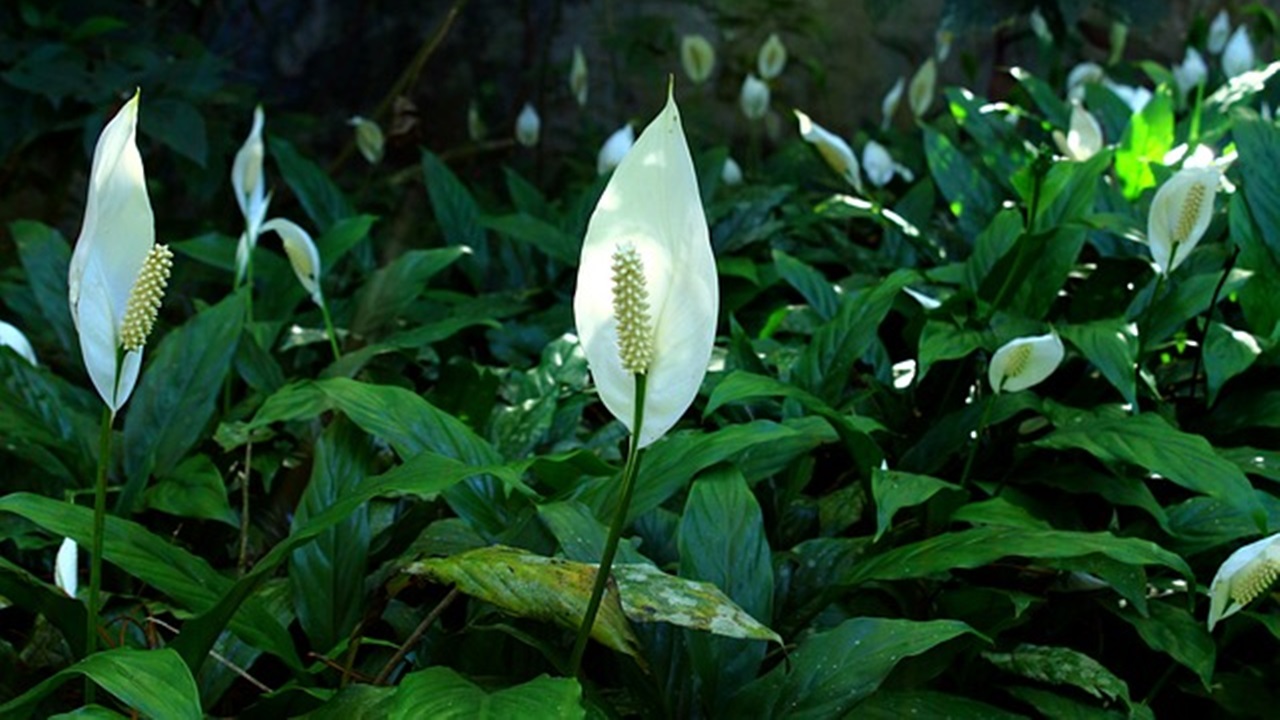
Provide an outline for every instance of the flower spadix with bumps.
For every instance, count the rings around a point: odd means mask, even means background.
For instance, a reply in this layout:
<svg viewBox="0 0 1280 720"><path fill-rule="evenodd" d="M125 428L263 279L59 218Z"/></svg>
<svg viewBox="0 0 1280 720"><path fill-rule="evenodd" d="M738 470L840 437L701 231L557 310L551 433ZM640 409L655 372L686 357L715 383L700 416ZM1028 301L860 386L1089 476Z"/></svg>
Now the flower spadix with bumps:
<svg viewBox="0 0 1280 720"><path fill-rule="evenodd" d="M1238 612L1250 602L1263 594L1280 576L1280 534L1276 534L1245 546L1232 553L1219 569L1210 586L1210 608L1207 621L1208 629L1212 631L1217 622Z"/></svg>
<svg viewBox="0 0 1280 720"><path fill-rule="evenodd" d="M1014 392L1032 387L1047 379L1061 363L1065 354L1065 348L1055 332L1040 336L1016 338L999 348L991 358L988 371L988 378L994 392Z"/></svg>
<svg viewBox="0 0 1280 720"><path fill-rule="evenodd" d="M594 381L605 406L634 434L641 449L657 440L675 424L691 404L706 373L714 341L718 304L717 275L695 171L672 92L665 107L643 132L615 170L590 219L581 254L574 304L576 324ZM637 377L645 376L642 427L635 428Z"/></svg>
<svg viewBox="0 0 1280 720"><path fill-rule="evenodd" d="M143 350L157 315L172 264L172 253L164 246L155 245L154 218L147 193L142 159L136 145L136 129L140 94L136 94L105 127L100 136L93 157L84 222L71 259L68 277L69 302L88 374L97 391L113 413L125 404L136 384L141 365Z"/></svg>
<svg viewBox="0 0 1280 720"><path fill-rule="evenodd" d="M1150 207L1147 238L1153 258L1160 272L1167 276L1183 262L1206 232L1212 217L1214 201L1220 179L1220 171L1214 167L1184 167L1167 180L1156 193Z"/></svg>

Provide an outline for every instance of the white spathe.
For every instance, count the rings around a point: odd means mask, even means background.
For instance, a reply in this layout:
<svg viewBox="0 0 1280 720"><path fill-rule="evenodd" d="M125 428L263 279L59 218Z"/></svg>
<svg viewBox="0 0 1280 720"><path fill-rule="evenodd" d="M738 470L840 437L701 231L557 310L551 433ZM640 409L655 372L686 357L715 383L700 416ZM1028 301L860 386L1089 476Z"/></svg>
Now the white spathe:
<svg viewBox="0 0 1280 720"><path fill-rule="evenodd" d="M681 61L686 74L693 83L700 84L706 81L713 72L716 60L716 54L713 46L704 36L696 34L682 36L681 42Z"/></svg>
<svg viewBox="0 0 1280 720"><path fill-rule="evenodd" d="M1217 167L1183 167L1158 189L1152 201L1149 213L1147 238L1153 258L1160 272L1167 275L1183 262L1203 236L1211 221L1215 198L1221 174Z"/></svg>
<svg viewBox="0 0 1280 720"><path fill-rule="evenodd" d="M806 141L816 147L819 153L832 169L849 183L857 192L862 193L863 189L858 160L845 140L812 121L805 113L795 110L801 136Z"/></svg>
<svg viewBox="0 0 1280 720"><path fill-rule="evenodd" d="M930 57L917 71L910 83L908 90L908 101L914 116L918 118L924 115L928 110L933 102L937 77L937 66L934 58Z"/></svg>
<svg viewBox="0 0 1280 720"><path fill-rule="evenodd" d="M1219 568L1209 588L1210 608L1207 620L1208 629L1212 631L1217 622L1238 612L1251 601L1262 594L1280 575L1280 534L1275 534L1247 545L1233 552Z"/></svg>
<svg viewBox="0 0 1280 720"><path fill-rule="evenodd" d="M9 347L31 364L38 365L37 359L32 346L27 337L16 327L4 321L0 321L0 347Z"/></svg>
<svg viewBox="0 0 1280 720"><path fill-rule="evenodd" d="M721 181L728 186L733 186L741 184L743 180L743 174L740 165L731 157L726 157L722 170L721 177Z"/></svg>
<svg viewBox="0 0 1280 720"><path fill-rule="evenodd" d="M1029 388L1048 378L1062 362L1066 350L1057 334L1052 332L1045 335L1016 338L999 348L992 357L988 371L988 379L994 392L1014 392Z"/></svg>
<svg viewBox="0 0 1280 720"><path fill-rule="evenodd" d="M767 84L752 74L748 74L744 80L741 88L739 102L743 113L748 119L755 120L763 118L768 111L770 103L770 90Z"/></svg>
<svg viewBox="0 0 1280 720"><path fill-rule="evenodd" d="M538 143L540 132L540 119L537 112L530 103L526 103L518 116L515 128L515 137L520 144L526 147L533 147Z"/></svg>
<svg viewBox="0 0 1280 720"><path fill-rule="evenodd" d="M1053 131L1053 137L1061 152L1071 160L1082 161L1089 159L1103 148L1104 141L1100 123L1078 102L1073 104L1068 132L1065 136L1059 131Z"/></svg>
<svg viewBox="0 0 1280 720"><path fill-rule="evenodd" d="M55 557L54 574L54 584L70 597L75 599L78 589L78 544L70 538L64 538Z"/></svg>
<svg viewBox="0 0 1280 720"><path fill-rule="evenodd" d="M1210 24L1206 46L1209 52L1213 54L1221 53L1226 45L1231 32L1230 20L1226 9L1221 9Z"/></svg>
<svg viewBox="0 0 1280 720"><path fill-rule="evenodd" d="M92 162L83 224L69 265L68 284L70 311L78 333L85 367L97 392L114 414L124 405L135 387L142 361L142 349L122 351L122 333L128 300L155 241L154 217L147 192L143 163L135 141L140 91L120 109L99 135Z"/></svg>
<svg viewBox="0 0 1280 720"><path fill-rule="evenodd" d="M873 140L869 140L864 147L862 155L862 168L871 184L877 187L883 187L891 181L896 170L896 165L887 149L879 143Z"/></svg>
<svg viewBox="0 0 1280 720"><path fill-rule="evenodd" d="M588 71L585 56L580 46L576 45L574 49L569 78L569 87L578 105L585 106L588 96Z"/></svg>
<svg viewBox="0 0 1280 720"><path fill-rule="evenodd" d="M283 247L297 278L314 302L318 305L324 304L320 281L321 266L319 254L316 245L308 232L292 221L282 218L273 218L262 225L262 233L275 231L282 240Z"/></svg>
<svg viewBox="0 0 1280 720"><path fill-rule="evenodd" d="M1257 64L1257 57L1246 26L1240 25L1232 34L1223 52L1222 59L1222 64L1225 75L1230 79L1254 69Z"/></svg>
<svg viewBox="0 0 1280 720"><path fill-rule="evenodd" d="M614 312L613 255L621 249L632 248L642 261L654 353L648 370L643 423L637 435L638 447L645 447L664 435L680 418L692 402L707 370L714 342L718 312L717 274L695 171L674 99L670 94L665 108L646 128L611 177L591 217L582 249L574 301L576 325L596 387L608 410L632 432L635 407L635 376L623 367Z"/></svg>
<svg viewBox="0 0 1280 720"><path fill-rule="evenodd" d="M779 76L784 70L788 56L786 48L777 34L773 32L758 51L757 68L760 78L767 81Z"/></svg>
<svg viewBox="0 0 1280 720"><path fill-rule="evenodd" d="M249 134L234 158L231 177L237 203L245 220L250 245L255 244L262 223L265 219L271 199L266 190L264 167L265 148L263 139L264 113L263 106L259 105L254 109L252 126ZM243 267L237 267L238 276L243 275Z"/></svg>
<svg viewBox="0 0 1280 720"><path fill-rule="evenodd" d="M635 139L634 130L628 122L612 134L604 143L598 153L597 164L597 171L599 175L604 175L616 167L633 147Z"/></svg>
<svg viewBox="0 0 1280 720"><path fill-rule="evenodd" d="M1184 97L1192 90L1206 81L1208 76L1208 67L1201 54L1193 47L1188 46L1183 61L1172 69L1173 75L1181 97Z"/></svg>
<svg viewBox="0 0 1280 720"><path fill-rule="evenodd" d="M905 89L906 81L904 77L899 77L898 79L885 95L882 101L882 128L886 128L890 125L899 105Z"/></svg>

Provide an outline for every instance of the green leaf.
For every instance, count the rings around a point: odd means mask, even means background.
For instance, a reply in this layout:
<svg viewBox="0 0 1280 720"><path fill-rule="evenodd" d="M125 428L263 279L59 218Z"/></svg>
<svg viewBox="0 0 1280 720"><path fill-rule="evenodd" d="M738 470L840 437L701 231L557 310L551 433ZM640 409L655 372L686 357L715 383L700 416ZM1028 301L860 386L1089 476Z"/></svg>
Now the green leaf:
<svg viewBox="0 0 1280 720"><path fill-rule="evenodd" d="M385 705L385 713L377 716L400 720L406 718L431 718L435 720L507 720L513 718L553 718L571 720L587 717L581 698L581 688L576 680L569 678L553 678L543 675L522 684L490 693L447 667L432 667L406 675L401 681L394 694Z"/></svg>
<svg viewBox="0 0 1280 720"><path fill-rule="evenodd" d="M60 232L44 224L32 221L16 221L9 224L10 233L14 239L27 282L36 300L42 320L53 333L66 356L79 362L80 354L78 338L68 307L68 271L71 253L70 246ZM37 328L29 327L26 332L34 334Z"/></svg>
<svg viewBox="0 0 1280 720"><path fill-rule="evenodd" d="M132 512L151 474L166 476L204 435L206 426L212 419L236 350L245 313L246 293L237 293L198 314L183 326L166 335L152 355L132 397L124 425L124 467L128 480L116 506L123 512Z"/></svg>
<svg viewBox="0 0 1280 720"><path fill-rule="evenodd" d="M238 529L239 522L229 503L226 485L218 468L206 455L192 455L181 461L171 472L147 489L144 499L146 507L180 517L220 521Z"/></svg>
<svg viewBox="0 0 1280 720"><path fill-rule="evenodd" d="M1057 685L1068 685L1081 689L1097 698L1109 701L1122 700L1127 704L1131 704L1128 685L1095 660L1080 652L1068 648L1021 644L1010 653L983 652L982 656L998 668L1021 677Z"/></svg>
<svg viewBox="0 0 1280 720"><path fill-rule="evenodd" d="M1145 616L1130 608L1121 609L1110 603L1104 604L1107 608L1133 626L1146 644L1154 650L1165 653L1182 665L1193 671L1200 679L1205 690L1210 690L1216 658L1216 646L1203 621L1197 619L1183 606L1177 603L1154 601L1148 604L1148 612Z"/></svg>
<svg viewBox="0 0 1280 720"><path fill-rule="evenodd" d="M322 234L327 232L339 221L356 215L346 197L338 187L316 163L304 156L288 141L276 136L269 136L268 145L283 178L305 210L308 216Z"/></svg>
<svg viewBox="0 0 1280 720"><path fill-rule="evenodd" d="M774 577L771 551L767 542L761 509L738 469L720 467L695 481L686 503L679 530L680 575L685 578L713 583L750 616L764 623L771 622L773 611ZM693 668L701 680L704 702L709 708L721 707L738 689L756 676L766 650L765 643L710 637L702 633L690 633L686 637Z"/></svg>
<svg viewBox="0 0 1280 720"><path fill-rule="evenodd" d="M1120 318L1112 318L1079 325L1061 325L1056 328L1061 335L1084 355L1120 393L1128 404L1136 407L1136 364L1139 346L1135 325Z"/></svg>
<svg viewBox="0 0 1280 720"><path fill-rule="evenodd" d="M991 222L976 238L973 252L965 262L965 274L966 284L969 289L976 292L982 285L987 276L999 259L1008 253L1022 235L1024 230L1022 212L1013 208L1007 208L997 213Z"/></svg>
<svg viewBox="0 0 1280 720"><path fill-rule="evenodd" d="M294 551L290 560L288 577L299 621L316 651L327 652L346 639L361 618L364 608L365 573L371 541L369 511L367 504L358 507L343 521L317 535L314 541ZM364 480L373 454L366 437L355 430L349 422L332 422L316 443L310 480L299 503L292 525L296 529L359 487Z"/></svg>
<svg viewBox="0 0 1280 720"><path fill-rule="evenodd" d="M968 235L972 236L988 224L998 208L999 196L996 188L946 136L928 126L923 126L924 148L930 172L939 189L949 204L952 214L957 217Z"/></svg>
<svg viewBox="0 0 1280 720"><path fill-rule="evenodd" d="M319 237L315 241L317 248L326 270L333 268L344 256L369 235L370 230L378 218L372 215L359 215L339 219Z"/></svg>
<svg viewBox="0 0 1280 720"><path fill-rule="evenodd" d="M1212 446L1201 436L1179 431L1153 412L1135 416L1082 418L1072 426L1060 427L1034 444L1053 449L1080 449L1106 463L1123 462L1138 466L1164 477L1187 489L1219 499L1256 518L1260 529L1265 530L1265 515L1247 478L1236 466L1214 453Z"/></svg>
<svg viewBox="0 0 1280 720"><path fill-rule="evenodd" d="M1280 200L1270 196L1259 197L1246 202L1245 198L1249 193L1236 192L1231 195L1229 202L1229 236L1240 252L1237 265L1253 272L1237 293L1240 308L1250 329L1258 336L1271 337L1280 321L1280 307L1273 299L1280 295L1280 247L1273 251L1259 236L1260 229L1253 220L1260 212L1259 208L1268 203L1277 206L1265 212L1280 221ZM1280 233L1276 233L1276 243L1280 246ZM1280 147L1274 152L1280 162ZM1271 182L1268 173L1261 182ZM1280 146L1280 138L1275 141Z"/></svg>
<svg viewBox="0 0 1280 720"><path fill-rule="evenodd" d="M927 372L936 362L963 358L985 346L984 334L976 330L958 327L950 322L935 320L927 320L921 330L919 342L917 383L922 380Z"/></svg>
<svg viewBox="0 0 1280 720"><path fill-rule="evenodd" d="M0 596L32 613L39 613L48 618L63 636L72 653L77 657L82 656L85 640L86 604L68 596L59 588L37 577L21 567L0 556Z"/></svg>
<svg viewBox="0 0 1280 720"><path fill-rule="evenodd" d="M581 239L570 235L554 225L533 216L521 213L502 216L486 216L479 218L479 222L483 227L515 240L528 244L549 257L571 267L577 266L581 245Z"/></svg>
<svg viewBox="0 0 1280 720"><path fill-rule="evenodd" d="M1036 104L1044 115L1051 126L1059 128L1069 128L1069 120L1070 108L1061 98L1059 93L1047 83L1024 69L1020 68L1014 68L1011 73Z"/></svg>
<svg viewBox="0 0 1280 720"><path fill-rule="evenodd" d="M916 621L880 618L853 618L828 631L809 636L789 657L789 661L743 688L729 706L728 716L803 720L840 717L877 689L902 659L923 653L940 644L967 633L977 634L967 624L954 620Z"/></svg>
<svg viewBox="0 0 1280 720"><path fill-rule="evenodd" d="M178 654L171 649L145 650L119 648L96 653L46 679L22 695L0 706L0 715L13 718L27 717L34 711L36 703L52 693L65 682L78 675L84 676L144 716L156 718L190 718L198 720L203 717L197 688L191 673Z"/></svg>
<svg viewBox="0 0 1280 720"><path fill-rule="evenodd" d="M599 561L607 540L608 527L600 522L587 506L577 501L562 501L540 504L537 509L539 517L559 543L564 554L568 559L581 562ZM624 539L618 544L618 562L638 564L651 561L636 550L631 542Z"/></svg>
<svg viewBox="0 0 1280 720"><path fill-rule="evenodd" d="M351 323L352 332L361 336L375 335L391 325L419 299L430 279L466 254L465 248L453 247L427 250L411 250L375 271L364 283L353 299L355 313Z"/></svg>
<svg viewBox="0 0 1280 720"><path fill-rule="evenodd" d="M156 139L203 168L207 166L208 144L208 135L204 118L198 109L189 102L172 98L161 98L153 101L148 100L146 112L139 114L139 128L143 133Z"/></svg>
<svg viewBox="0 0 1280 720"><path fill-rule="evenodd" d="M905 717L942 718L949 720L1025 720L1025 716L1015 714L985 703L962 696L928 690L878 691L861 703L846 717L861 720L900 720Z"/></svg>
<svg viewBox="0 0 1280 720"><path fill-rule="evenodd" d="M844 585L854 585L875 580L895 580L927 577L951 570L981 567L1007 556L1046 559L1076 557L1097 553L1130 565L1163 565L1189 578L1194 575L1181 557L1147 540L1117 537L1111 534L985 526L951 532L899 547L861 561L835 580Z"/></svg>
<svg viewBox="0 0 1280 720"><path fill-rule="evenodd" d="M1055 162L1044 176L1041 187L1034 227L1036 231L1043 231L1069 223L1074 223L1092 211L1102 176L1111 165L1111 151L1103 150L1084 162ZM1033 188L1019 188L1025 202L1029 205L1032 199Z"/></svg>
<svg viewBox="0 0 1280 720"><path fill-rule="evenodd" d="M440 159L429 151L423 150L422 163L425 181L433 211L446 243L451 246L469 247L474 259L462 267L474 288L484 287L487 273L490 269L490 252L484 229L480 222L480 210L469 190Z"/></svg>
<svg viewBox="0 0 1280 720"><path fill-rule="evenodd" d="M995 264L980 289L980 297L989 300L996 309L1014 311L1035 321L1045 317L1075 266L1076 260L1086 240L1086 233L1082 227L1064 226L1042 233L1026 234L1019 238L1014 248Z"/></svg>
<svg viewBox="0 0 1280 720"><path fill-rule="evenodd" d="M798 292L802 295L823 321L830 321L835 315L838 308L839 298L831 282L826 279L819 270L775 248L772 253L775 266L779 275Z"/></svg>
<svg viewBox="0 0 1280 720"><path fill-rule="evenodd" d="M650 564L617 564L613 571L624 613L632 622L643 623L662 622L715 634L721 637L770 641L782 644L782 638L737 606L721 590L711 583L693 581L669 575Z"/></svg>
<svg viewBox="0 0 1280 720"><path fill-rule="evenodd" d="M874 540L878 541L890 525L893 517L898 510L922 504L939 492L945 490L964 491L961 486L928 476L877 468L872 470L872 491L877 509L877 527Z"/></svg>
<svg viewBox="0 0 1280 720"><path fill-rule="evenodd" d="M1250 368L1263 352L1262 347L1257 338L1245 331L1231 328L1220 322L1210 322L1206 338L1204 352L1204 361L1207 383L1209 404L1214 403L1225 382Z"/></svg>
<svg viewBox="0 0 1280 720"><path fill-rule="evenodd" d="M1242 109L1232 114L1232 135L1237 143L1239 155L1239 170L1243 179L1244 198L1261 234L1261 241L1273 262L1280 260L1280 179L1274 170L1280 166L1280 128L1264 120L1251 110ZM1233 234L1237 224L1233 221Z"/></svg>
<svg viewBox="0 0 1280 720"><path fill-rule="evenodd" d="M1175 137L1174 132L1173 99L1167 90L1158 90L1141 112L1133 115L1116 151L1115 162L1116 175L1120 180L1125 198L1131 201L1137 199L1145 189L1156 186L1156 178L1151 169L1151 164L1163 164L1163 157L1172 149Z"/></svg>

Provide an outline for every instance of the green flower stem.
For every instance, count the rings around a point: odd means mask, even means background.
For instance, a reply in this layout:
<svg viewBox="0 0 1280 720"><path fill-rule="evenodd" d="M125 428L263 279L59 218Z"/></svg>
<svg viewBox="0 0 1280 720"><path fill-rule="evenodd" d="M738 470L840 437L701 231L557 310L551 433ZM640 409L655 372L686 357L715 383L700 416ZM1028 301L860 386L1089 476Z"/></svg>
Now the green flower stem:
<svg viewBox="0 0 1280 720"><path fill-rule="evenodd" d="M969 477L980 446L982 435L988 423L991 411L994 404L995 396L988 396L984 401L984 407L979 422L974 442L963 469L959 484L964 487Z"/></svg>
<svg viewBox="0 0 1280 720"><path fill-rule="evenodd" d="M341 354L337 340L335 330L326 301L319 304L335 361L341 358Z"/></svg>
<svg viewBox="0 0 1280 720"><path fill-rule="evenodd" d="M623 473L621 495L596 575L591 597L576 639L569 665L569 674L572 678L578 675L583 654L601 603L633 495L640 462L641 449L637 447L643 420L643 412L647 375L637 374L635 378L635 406L633 427L628 446L628 454Z"/></svg>
<svg viewBox="0 0 1280 720"><path fill-rule="evenodd" d="M114 414L109 407L104 407L100 431L98 464L95 489L90 568L90 580L89 601L86 618L85 658L97 651L97 629L100 610L100 597L106 512L106 496L108 468L110 464L112 429ZM93 681L86 678L86 703L92 703L95 690Z"/></svg>

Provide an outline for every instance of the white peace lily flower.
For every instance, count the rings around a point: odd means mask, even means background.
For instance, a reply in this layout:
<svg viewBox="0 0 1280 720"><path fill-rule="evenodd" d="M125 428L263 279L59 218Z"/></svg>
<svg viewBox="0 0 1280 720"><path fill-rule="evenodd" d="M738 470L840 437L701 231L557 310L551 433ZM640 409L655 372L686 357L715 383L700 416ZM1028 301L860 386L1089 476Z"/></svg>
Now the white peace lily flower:
<svg viewBox="0 0 1280 720"><path fill-rule="evenodd" d="M1257 57L1246 27L1242 24L1234 32L1227 43L1222 56L1222 63L1224 72L1228 78L1233 78L1251 70L1257 65Z"/></svg>
<svg viewBox="0 0 1280 720"><path fill-rule="evenodd" d="M715 50L709 41L702 35L695 34L683 36L681 40L681 61L686 74L694 84L700 84L708 80L714 69L716 58Z"/></svg>
<svg viewBox="0 0 1280 720"><path fill-rule="evenodd" d="M1226 10L1222 9L1216 15L1209 28L1207 40L1207 48L1210 53L1215 54L1221 53L1225 47L1231 32L1230 20Z"/></svg>
<svg viewBox="0 0 1280 720"><path fill-rule="evenodd" d="M6 322L0 321L0 347L9 347L20 356L33 365L38 365L37 359L32 346L24 334L16 327Z"/></svg>
<svg viewBox="0 0 1280 720"><path fill-rule="evenodd" d="M935 34L935 56L938 62L945 62L949 57L952 47L954 39L954 32L950 30L938 29Z"/></svg>
<svg viewBox="0 0 1280 720"><path fill-rule="evenodd" d="M1209 588L1210 606L1207 623L1210 632L1219 621L1238 612L1251 601L1262 595L1280 575L1280 534L1276 534L1242 547L1231 554L1218 570Z"/></svg>
<svg viewBox="0 0 1280 720"><path fill-rule="evenodd" d="M1092 62L1084 62L1076 65L1069 73L1067 80L1067 95L1069 100L1084 100L1086 85L1093 83L1100 83L1106 80L1105 72L1101 66Z"/></svg>
<svg viewBox="0 0 1280 720"><path fill-rule="evenodd" d="M935 59L931 57L918 70L911 80L908 92L908 101L914 116L918 118L925 114L933 103L937 74L937 67Z"/></svg>
<svg viewBox="0 0 1280 720"><path fill-rule="evenodd" d="M264 173L264 161L265 149L262 135L264 123L264 110L259 104L254 111L251 131L234 158L231 177L236 199L246 223L251 245L255 242L260 231L260 227L266 216L271 197L266 190L266 181Z"/></svg>
<svg viewBox="0 0 1280 720"><path fill-rule="evenodd" d="M1172 69L1174 78L1181 96L1185 97L1191 90L1205 82L1208 76L1208 68L1201 54L1193 47L1188 47L1183 61Z"/></svg>
<svg viewBox="0 0 1280 720"><path fill-rule="evenodd" d="M862 168L871 184L877 187L883 187L891 181L897 167L887 149L883 145L873 140L869 140L864 147L862 157Z"/></svg>
<svg viewBox="0 0 1280 720"><path fill-rule="evenodd" d="M580 107L585 106L588 96L588 72L585 58L580 45L576 45L574 49L569 78L570 89Z"/></svg>
<svg viewBox="0 0 1280 720"><path fill-rule="evenodd" d="M348 124L355 128L356 144L357 149L367 162L374 165L378 164L384 156L385 137L381 128L377 123L358 115L348 119Z"/></svg>
<svg viewBox="0 0 1280 720"><path fill-rule="evenodd" d="M743 180L743 174L740 165L731 157L726 157L724 165L722 169L721 180L725 185L732 186L741 184Z"/></svg>
<svg viewBox="0 0 1280 720"><path fill-rule="evenodd" d="M146 188L142 159L136 145L136 128L140 93L136 94L104 128L96 145L89 180L84 221L70 263L68 275L69 305L79 338L86 369L98 393L114 414L124 405L136 384L146 340L157 315L172 263L172 254L166 246L155 244L154 219Z"/></svg>
<svg viewBox="0 0 1280 720"><path fill-rule="evenodd" d="M882 101L882 128L886 128L890 125L899 105L904 92L906 83L905 78L900 77L885 95Z"/></svg>
<svg viewBox="0 0 1280 720"><path fill-rule="evenodd" d="M601 399L612 414L634 433L636 374L647 375L643 422L635 442L640 449L657 440L673 426L691 404L707 370L715 337L718 303L717 274L695 172L674 98L670 92L666 106L644 131L610 179L591 218L583 244L574 302L577 330Z"/></svg>
<svg viewBox="0 0 1280 720"><path fill-rule="evenodd" d="M1038 7L1029 14L1029 23L1033 32L1042 43L1049 45L1053 43L1054 38L1046 20Z"/></svg>
<svg viewBox="0 0 1280 720"><path fill-rule="evenodd" d="M741 87L740 96L740 106L747 119L756 120L763 118L768 111L770 103L770 90L768 85L752 74L748 74Z"/></svg>
<svg viewBox="0 0 1280 720"><path fill-rule="evenodd" d="M262 233L275 231L281 239L287 257L299 281L317 305L323 306L324 302L320 282L321 265L317 248L309 233L292 221L282 218L273 218L262 225Z"/></svg>
<svg viewBox="0 0 1280 720"><path fill-rule="evenodd" d="M54 584L70 597L75 599L78 589L78 547L75 541L70 538L64 538L55 557L54 574Z"/></svg>
<svg viewBox="0 0 1280 720"><path fill-rule="evenodd" d="M1060 151L1069 158L1076 161L1083 161L1090 158L1102 149L1104 142L1101 128L1097 120L1079 103L1074 103L1070 119L1070 128L1065 136L1059 131L1055 130L1052 135Z"/></svg>
<svg viewBox="0 0 1280 720"><path fill-rule="evenodd" d="M816 147L819 153L831 168L851 185L857 192L862 193L863 189L858 160L845 140L815 123L803 112L795 110L800 132L803 139Z"/></svg>
<svg viewBox="0 0 1280 720"><path fill-rule="evenodd" d="M599 175L603 175L615 168L619 164L634 145L635 137L631 124L627 123L611 135L602 146L598 154L597 169Z"/></svg>
<svg viewBox="0 0 1280 720"><path fill-rule="evenodd" d="M518 117L515 127L515 137L520 144L526 147L533 147L538 143L540 131L540 119L536 111L530 103L526 103Z"/></svg>
<svg viewBox="0 0 1280 720"><path fill-rule="evenodd" d="M1017 338L1007 343L997 350L990 361L988 378L994 392L1014 392L1029 388L1047 379L1062 362L1065 352L1064 346L1055 332L1047 335Z"/></svg>
<svg viewBox="0 0 1280 720"><path fill-rule="evenodd" d="M767 81L779 76L785 68L788 57L786 48L776 33L772 33L758 51L757 66L760 78Z"/></svg>
<svg viewBox="0 0 1280 720"><path fill-rule="evenodd" d="M1181 264L1206 232L1212 217L1214 202L1221 174L1215 166L1202 167L1184 167L1167 180L1156 193L1150 207L1147 237L1153 258L1160 272L1167 276Z"/></svg>

